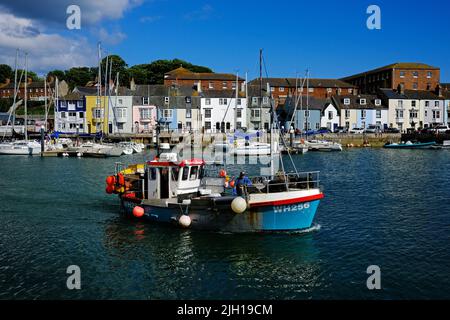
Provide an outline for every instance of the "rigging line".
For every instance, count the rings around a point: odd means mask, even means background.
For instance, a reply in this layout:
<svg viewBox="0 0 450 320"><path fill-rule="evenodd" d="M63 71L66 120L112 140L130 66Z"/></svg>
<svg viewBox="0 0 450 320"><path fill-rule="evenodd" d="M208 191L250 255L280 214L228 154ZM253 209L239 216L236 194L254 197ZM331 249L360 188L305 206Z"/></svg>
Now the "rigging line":
<svg viewBox="0 0 450 320"><path fill-rule="evenodd" d="M280 134L280 136L284 146L286 147L287 153L289 157L291 163L297 175L299 174L297 168L295 164L288 148L287 149L287 144L282 134ZM272 114L274 118L276 125L278 125L278 118L275 111L274 107L272 103L273 97L272 93L269 89L270 93L270 103ZM262 59L267 79L268 77L268 73L264 57L262 57ZM280 156L283 170L284 172L284 165L283 158L284 157Z"/></svg>
<svg viewBox="0 0 450 320"><path fill-rule="evenodd" d="M24 74L24 69L22 69L21 72L18 83L17 88L15 88L14 97L15 102L16 100L16 104L18 103L17 99L18 93L19 90L20 92L20 84L22 80L22 78ZM4 140L6 136L6 132L9 125L11 121L11 118L14 111L15 114L15 110L13 110L15 106L15 104L12 105L11 111L8 117L8 120L6 125L6 129L3 135L3 137L2 139ZM13 121L15 121L15 116L14 119Z"/></svg>

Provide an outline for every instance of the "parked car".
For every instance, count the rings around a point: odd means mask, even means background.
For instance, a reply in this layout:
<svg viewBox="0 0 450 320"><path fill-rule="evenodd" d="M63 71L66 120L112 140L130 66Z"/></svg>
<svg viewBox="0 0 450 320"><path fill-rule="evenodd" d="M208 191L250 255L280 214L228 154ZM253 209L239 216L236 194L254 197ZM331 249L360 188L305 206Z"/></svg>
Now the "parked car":
<svg viewBox="0 0 450 320"><path fill-rule="evenodd" d="M342 126L338 127L335 129L335 133L346 133L348 132L348 128L346 127L340 127Z"/></svg>
<svg viewBox="0 0 450 320"><path fill-rule="evenodd" d="M446 125L439 125L434 128L436 133L446 133L446 131L450 130L450 128Z"/></svg>
<svg viewBox="0 0 450 320"><path fill-rule="evenodd" d="M375 125L369 125L367 129L364 131L367 133L374 133L372 134L379 133L381 131L380 127Z"/></svg>
<svg viewBox="0 0 450 320"><path fill-rule="evenodd" d="M400 133L400 130L396 128L386 128L384 131L384 133L396 133L394 134Z"/></svg>
<svg viewBox="0 0 450 320"><path fill-rule="evenodd" d="M316 131L317 134L326 134L331 133L331 130L325 127L323 127Z"/></svg>
<svg viewBox="0 0 450 320"><path fill-rule="evenodd" d="M364 128L354 128L349 131L352 134L362 134L366 131L365 130Z"/></svg>

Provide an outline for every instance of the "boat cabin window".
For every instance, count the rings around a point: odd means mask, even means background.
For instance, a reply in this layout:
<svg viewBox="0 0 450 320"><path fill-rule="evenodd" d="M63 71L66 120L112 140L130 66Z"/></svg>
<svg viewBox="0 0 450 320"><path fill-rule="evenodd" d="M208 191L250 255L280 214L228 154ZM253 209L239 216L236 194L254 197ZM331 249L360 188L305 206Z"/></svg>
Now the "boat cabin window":
<svg viewBox="0 0 450 320"><path fill-rule="evenodd" d="M189 167L184 167L183 170L182 180L184 181L188 180L189 172Z"/></svg>
<svg viewBox="0 0 450 320"><path fill-rule="evenodd" d="M180 171L179 167L173 167L172 170L172 175L171 173L172 181L178 181L179 175L179 171Z"/></svg>
<svg viewBox="0 0 450 320"><path fill-rule="evenodd" d="M190 179L192 181L193 181L197 179L198 170L198 166L194 166L191 168Z"/></svg>
<svg viewBox="0 0 450 320"><path fill-rule="evenodd" d="M149 179L152 180L156 180L156 169L154 168L150 168L149 173Z"/></svg>

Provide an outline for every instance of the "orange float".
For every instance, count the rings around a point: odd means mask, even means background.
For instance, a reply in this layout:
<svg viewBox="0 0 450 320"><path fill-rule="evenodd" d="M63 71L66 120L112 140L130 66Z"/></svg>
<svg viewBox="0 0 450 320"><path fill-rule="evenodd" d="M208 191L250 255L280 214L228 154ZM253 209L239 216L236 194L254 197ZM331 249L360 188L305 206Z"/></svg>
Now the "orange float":
<svg viewBox="0 0 450 320"><path fill-rule="evenodd" d="M137 206L135 207L134 207L133 211L133 215L138 218L141 218L145 213L145 212L144 208L140 207L141 206Z"/></svg>

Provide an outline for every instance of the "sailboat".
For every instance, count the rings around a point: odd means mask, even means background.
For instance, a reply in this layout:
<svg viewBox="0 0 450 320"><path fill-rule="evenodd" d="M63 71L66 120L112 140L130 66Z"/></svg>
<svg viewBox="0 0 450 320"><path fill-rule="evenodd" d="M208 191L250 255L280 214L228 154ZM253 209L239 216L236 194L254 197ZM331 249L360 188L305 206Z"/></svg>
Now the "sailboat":
<svg viewBox="0 0 450 320"><path fill-rule="evenodd" d="M28 63L28 56L25 52L25 65L24 94L24 99L25 117L24 128L25 140L9 142L1 143L0 146L0 155L35 155L40 154L41 150L41 144L35 141L28 141L27 124L28 124L27 109L27 101ZM16 100L18 88L20 88L20 80L18 86L17 81L17 73L18 51L16 55L15 85L14 100L13 105L11 113L15 112L15 108L17 108Z"/></svg>
<svg viewBox="0 0 450 320"><path fill-rule="evenodd" d="M281 157L282 171L275 173L275 158L273 154L271 158L270 175L249 177L253 184L238 184L234 193L229 187L228 177L225 168L208 167L202 159L178 159L177 153L163 152L150 161L125 167L121 164L116 164L115 174L106 178L106 193L118 195L122 211L128 215L151 222L169 224L180 227L201 230L236 233L255 233L294 232L310 230L321 199L324 197L319 184L319 172L298 172L290 156L295 171L287 174ZM279 135L279 128L276 128L276 115L272 104L271 150L274 150L275 133Z"/></svg>

